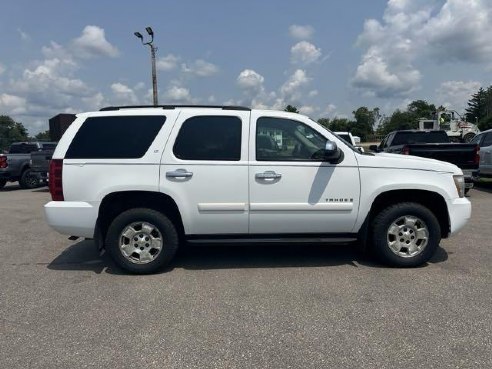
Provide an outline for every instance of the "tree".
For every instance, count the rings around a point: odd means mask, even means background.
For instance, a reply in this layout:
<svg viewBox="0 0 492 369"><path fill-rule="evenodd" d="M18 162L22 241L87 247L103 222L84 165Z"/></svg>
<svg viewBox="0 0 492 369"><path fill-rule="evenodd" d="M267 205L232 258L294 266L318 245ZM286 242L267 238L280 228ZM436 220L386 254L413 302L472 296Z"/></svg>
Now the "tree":
<svg viewBox="0 0 492 369"><path fill-rule="evenodd" d="M367 136L373 133L373 127L375 122L375 118L376 114L379 114L379 109L370 110L366 107L360 107L356 110L352 112L356 121L351 124L350 130L353 135L361 137L361 140L364 141L367 139Z"/></svg>
<svg viewBox="0 0 492 369"><path fill-rule="evenodd" d="M29 140L28 139L27 131L23 124L19 122L15 122L10 116L0 115L0 150L4 150L8 148L12 142L23 141Z"/></svg>
<svg viewBox="0 0 492 369"><path fill-rule="evenodd" d="M353 124L348 119L344 118L335 118L330 122L329 127L329 129L334 132L346 131L350 131L350 126Z"/></svg>
<svg viewBox="0 0 492 369"><path fill-rule="evenodd" d="M416 100L407 105L407 111L413 115L416 123L419 119L423 118L427 119L431 119L433 115L436 111L436 108L434 104L430 104L424 100Z"/></svg>
<svg viewBox="0 0 492 369"><path fill-rule="evenodd" d="M397 130L416 129L417 127L417 123L415 120L414 115L408 111L402 111L398 109L391 115L391 117L382 124L378 129L378 134L385 135L393 131Z"/></svg>
<svg viewBox="0 0 492 369"><path fill-rule="evenodd" d="M46 130L46 131L38 133L35 137L38 140L43 141L47 141L51 140L51 138L49 130Z"/></svg>
<svg viewBox="0 0 492 369"><path fill-rule="evenodd" d="M285 107L284 111L289 112L295 113L299 113L299 109L298 111L297 107L293 106L289 104Z"/></svg>
<svg viewBox="0 0 492 369"><path fill-rule="evenodd" d="M480 88L477 93L473 94L471 98L468 102L468 107L465 109L466 113L466 121L474 123L481 120L487 116L486 112L487 100L487 92L482 88Z"/></svg>

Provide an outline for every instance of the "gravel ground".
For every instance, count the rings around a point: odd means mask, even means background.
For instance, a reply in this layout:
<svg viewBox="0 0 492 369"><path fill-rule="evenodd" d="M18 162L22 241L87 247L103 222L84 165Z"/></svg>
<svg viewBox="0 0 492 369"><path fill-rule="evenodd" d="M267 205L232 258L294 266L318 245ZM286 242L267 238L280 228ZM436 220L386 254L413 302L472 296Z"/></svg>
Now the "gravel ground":
<svg viewBox="0 0 492 369"><path fill-rule="evenodd" d="M171 268L160 274L148 276L125 275L105 256L99 257L91 241L71 241L50 229L44 221L42 205L50 199L46 189L21 190L10 184L0 194L0 334L0 368L84 368L88 367L151 368L492 368L492 280L491 276L492 254L492 186L471 190L470 199L473 204L473 218L461 233L442 242L441 247L428 265L417 269L395 269L382 267L359 253L354 246L200 246L182 250Z"/></svg>

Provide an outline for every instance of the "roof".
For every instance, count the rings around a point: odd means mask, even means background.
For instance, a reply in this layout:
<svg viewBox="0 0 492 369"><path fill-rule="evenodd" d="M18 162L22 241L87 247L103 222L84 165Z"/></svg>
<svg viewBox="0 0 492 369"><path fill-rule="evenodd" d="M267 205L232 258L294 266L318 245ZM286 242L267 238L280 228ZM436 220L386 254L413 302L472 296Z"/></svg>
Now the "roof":
<svg viewBox="0 0 492 369"><path fill-rule="evenodd" d="M100 111L115 111L125 109L134 109L153 108L157 108L169 110L179 108L207 108L214 109L231 110L235 110L250 111L251 108L240 106L216 105L130 105L128 106L110 106L100 109Z"/></svg>

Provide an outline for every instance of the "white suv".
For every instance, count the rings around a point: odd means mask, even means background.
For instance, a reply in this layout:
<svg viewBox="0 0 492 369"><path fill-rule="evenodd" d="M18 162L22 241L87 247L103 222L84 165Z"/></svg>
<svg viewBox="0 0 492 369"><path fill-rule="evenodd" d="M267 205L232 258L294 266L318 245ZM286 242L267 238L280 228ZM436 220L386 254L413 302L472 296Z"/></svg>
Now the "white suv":
<svg viewBox="0 0 492 369"><path fill-rule="evenodd" d="M46 218L52 227L63 234L96 239L98 245L105 248L120 267L135 273L151 273L170 262L181 242L241 242L356 241L369 246L385 263L396 266L416 266L430 260L442 237L447 237L463 227L471 215L471 204L465 197L462 171L452 164L423 158L382 153L361 153L309 118L298 114L238 107L206 106L160 106L156 107L109 107L97 112L79 114L57 146L50 168L50 189L53 200L45 205Z"/></svg>

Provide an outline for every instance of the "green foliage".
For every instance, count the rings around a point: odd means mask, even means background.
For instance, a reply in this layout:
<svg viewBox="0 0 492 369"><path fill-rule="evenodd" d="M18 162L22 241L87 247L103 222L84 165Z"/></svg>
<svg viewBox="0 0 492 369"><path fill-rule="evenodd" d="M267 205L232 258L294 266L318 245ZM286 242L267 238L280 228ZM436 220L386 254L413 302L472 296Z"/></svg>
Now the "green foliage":
<svg viewBox="0 0 492 369"><path fill-rule="evenodd" d="M284 110L284 111L289 112L295 113L299 113L299 109L298 111L297 107L291 105L287 105Z"/></svg>
<svg viewBox="0 0 492 369"><path fill-rule="evenodd" d="M492 129L492 115L489 115L491 116L482 119L478 124L479 129L482 131L489 130L487 129Z"/></svg>
<svg viewBox="0 0 492 369"><path fill-rule="evenodd" d="M368 135L373 134L373 127L375 122L375 118L379 113L379 109L370 110L366 107L360 107L356 110L352 112L356 121L351 124L350 130L353 135L361 137L361 140L365 141Z"/></svg>
<svg viewBox="0 0 492 369"><path fill-rule="evenodd" d="M416 100L407 105L407 109L404 111L397 109L388 120L387 120L378 128L377 133L380 135L385 135L395 130L418 129L418 120L422 118L431 119L434 112L437 110L434 104L430 104L426 101L422 100Z"/></svg>
<svg viewBox="0 0 492 369"><path fill-rule="evenodd" d="M481 121L482 119L486 118L487 114L486 110L487 102L487 93L482 87L476 92L478 93L473 94L471 98L468 102L468 107L464 110L466 110L466 120L473 123L477 121Z"/></svg>
<svg viewBox="0 0 492 369"><path fill-rule="evenodd" d="M49 130L46 130L46 131L38 133L35 137L38 140L43 141L47 141L51 140L51 138Z"/></svg>
<svg viewBox="0 0 492 369"><path fill-rule="evenodd" d="M23 141L27 141L28 139L27 131L23 124L19 122L15 122L10 116L0 115L0 151L8 149L12 142Z"/></svg>

